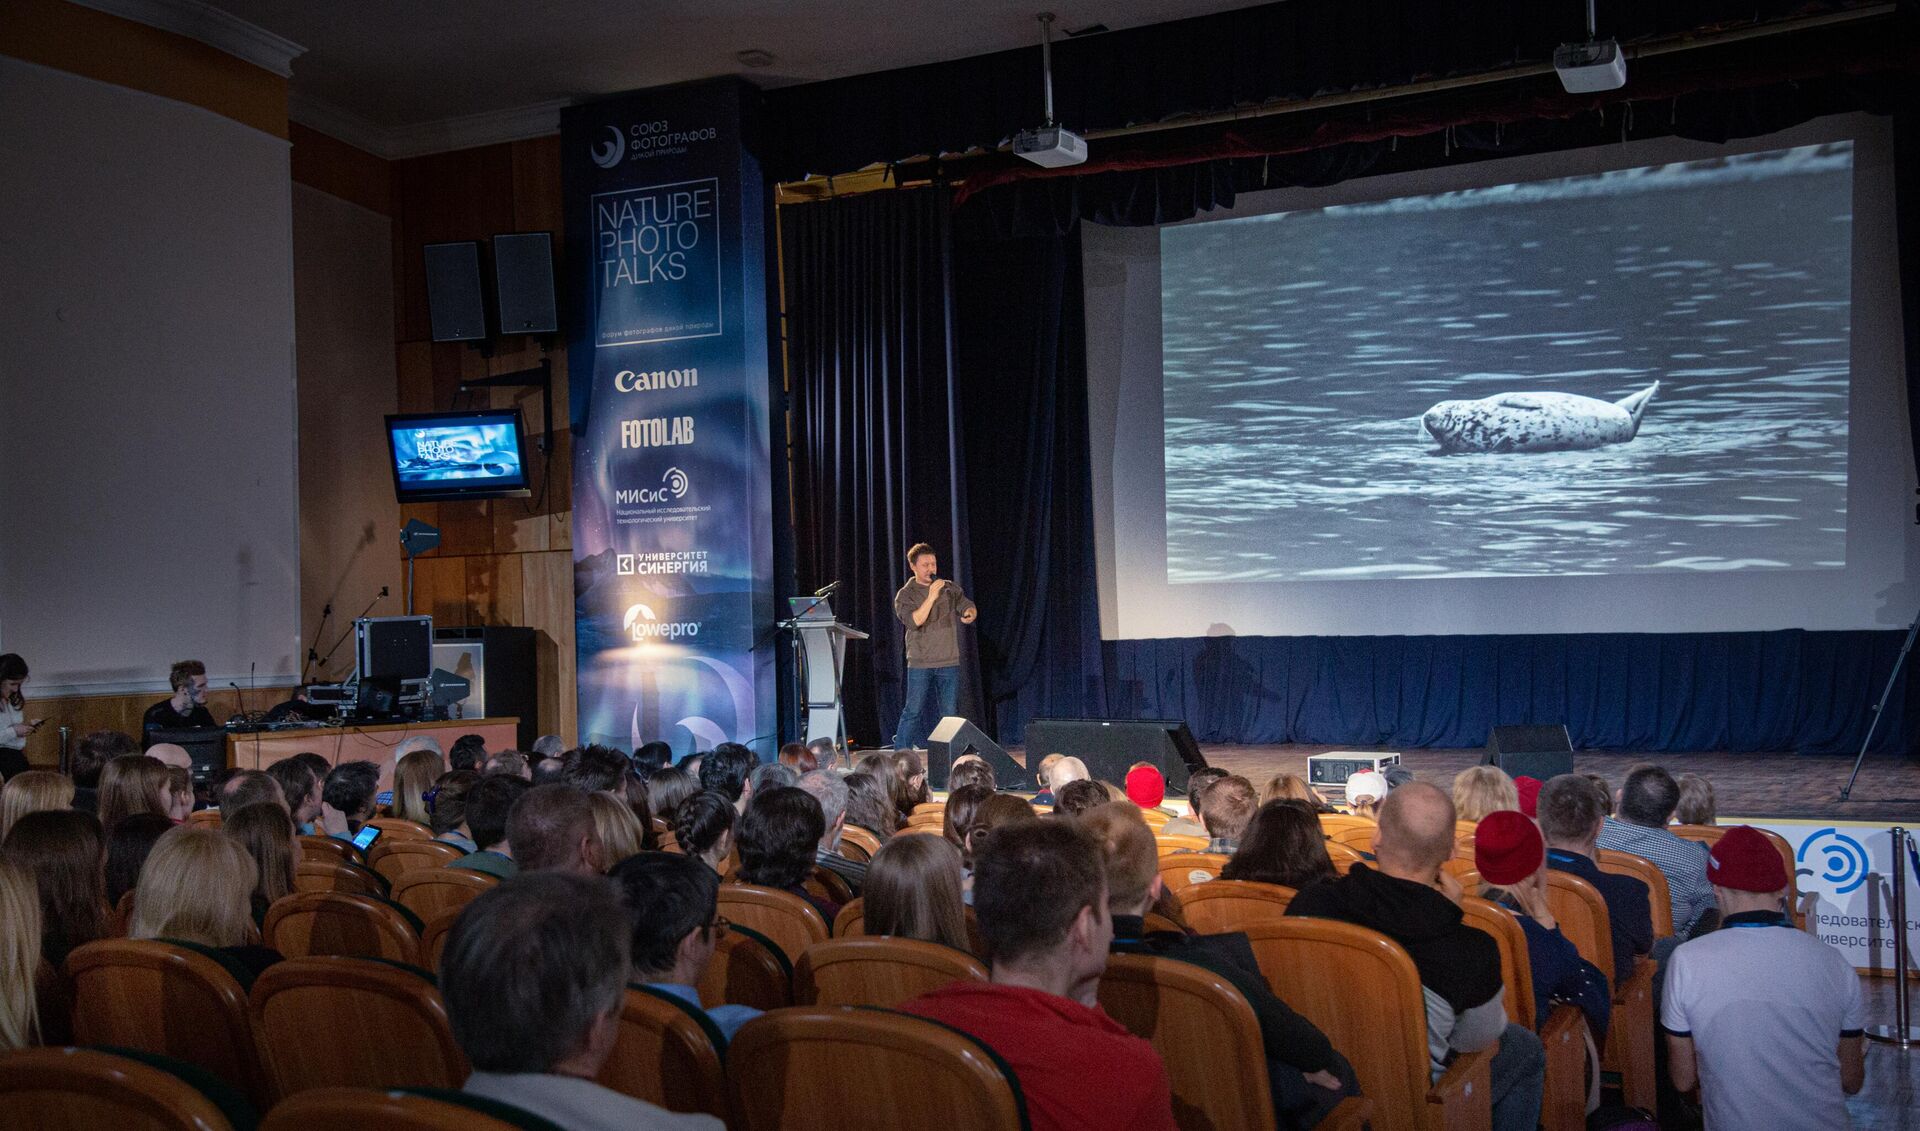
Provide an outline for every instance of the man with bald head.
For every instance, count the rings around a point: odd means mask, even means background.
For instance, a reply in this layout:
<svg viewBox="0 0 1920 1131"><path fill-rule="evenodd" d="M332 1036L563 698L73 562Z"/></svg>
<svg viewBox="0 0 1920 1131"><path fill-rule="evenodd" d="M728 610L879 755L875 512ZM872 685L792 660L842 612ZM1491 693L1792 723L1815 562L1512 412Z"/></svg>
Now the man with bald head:
<svg viewBox="0 0 1920 1131"><path fill-rule="evenodd" d="M159 743L150 746L144 751L145 755L170 767L191 770L192 766L190 753L185 747L171 743Z"/></svg>
<svg viewBox="0 0 1920 1131"><path fill-rule="evenodd" d="M1380 806L1374 848L1377 865L1355 864L1347 874L1310 884L1293 897L1286 914L1336 919L1369 928L1397 941L1413 960L1423 985L1431 1072L1436 1080L1453 1054L1495 1047L1490 1086L1495 1131L1531 1131L1539 1120L1544 1078L1544 1050L1538 1038L1525 1027L1507 1022L1498 948L1492 937L1463 922L1461 885L1441 866L1453 856L1455 809L1447 795L1429 784L1414 781L1392 791Z"/></svg>

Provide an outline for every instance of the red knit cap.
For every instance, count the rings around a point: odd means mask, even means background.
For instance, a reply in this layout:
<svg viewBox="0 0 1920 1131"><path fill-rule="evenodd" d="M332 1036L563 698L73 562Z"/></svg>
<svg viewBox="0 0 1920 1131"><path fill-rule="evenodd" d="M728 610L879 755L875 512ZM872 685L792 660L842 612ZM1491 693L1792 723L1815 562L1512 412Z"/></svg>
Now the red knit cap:
<svg viewBox="0 0 1920 1131"><path fill-rule="evenodd" d="M1530 818L1537 818L1537 798L1543 786L1542 780L1523 775L1513 778L1518 795L1520 811Z"/></svg>
<svg viewBox="0 0 1920 1131"><path fill-rule="evenodd" d="M1789 887L1784 861L1773 844L1758 830L1744 824L1728 830L1712 848L1709 855L1708 879L1715 886L1756 893L1772 893Z"/></svg>
<svg viewBox="0 0 1920 1131"><path fill-rule="evenodd" d="M1153 808L1160 805L1165 795L1165 782L1160 770L1150 766L1137 766L1128 772L1125 779L1125 791L1130 800L1142 809Z"/></svg>
<svg viewBox="0 0 1920 1131"><path fill-rule="evenodd" d="M1489 814L1478 823L1475 835L1475 864L1483 879L1492 885L1509 886L1531 877L1545 861L1545 848L1542 836L1532 820L1517 811L1501 810Z"/></svg>

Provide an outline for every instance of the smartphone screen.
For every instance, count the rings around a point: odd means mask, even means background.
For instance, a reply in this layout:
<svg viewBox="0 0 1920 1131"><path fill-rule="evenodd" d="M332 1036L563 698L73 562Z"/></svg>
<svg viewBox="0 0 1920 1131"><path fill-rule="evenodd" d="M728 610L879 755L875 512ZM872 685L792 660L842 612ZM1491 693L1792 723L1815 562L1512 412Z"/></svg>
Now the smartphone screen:
<svg viewBox="0 0 1920 1131"><path fill-rule="evenodd" d="M363 826L354 837L352 843L364 852L372 846L381 834L381 829L376 826L369 824Z"/></svg>

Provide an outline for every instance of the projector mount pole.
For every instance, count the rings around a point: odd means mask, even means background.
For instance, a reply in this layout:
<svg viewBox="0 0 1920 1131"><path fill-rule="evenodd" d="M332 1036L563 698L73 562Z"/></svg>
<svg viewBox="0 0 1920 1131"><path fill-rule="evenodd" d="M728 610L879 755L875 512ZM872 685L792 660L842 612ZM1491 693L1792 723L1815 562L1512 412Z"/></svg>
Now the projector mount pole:
<svg viewBox="0 0 1920 1131"><path fill-rule="evenodd" d="M1055 125L1051 63L1051 27L1056 15L1051 12L1041 12L1036 17L1041 24L1042 32L1043 94L1044 127L1051 127Z"/></svg>
<svg viewBox="0 0 1920 1131"><path fill-rule="evenodd" d="M1586 6L1587 22L1587 34L1589 44L1596 39L1597 33L1596 8L1596 0L1587 0Z"/></svg>
<svg viewBox="0 0 1920 1131"><path fill-rule="evenodd" d="M1878 704L1874 707L1869 729L1845 786L1838 797L1840 802L1848 801L1866 754L1900 674L1920 632L1920 615L1916 615L1903 643Z"/></svg>

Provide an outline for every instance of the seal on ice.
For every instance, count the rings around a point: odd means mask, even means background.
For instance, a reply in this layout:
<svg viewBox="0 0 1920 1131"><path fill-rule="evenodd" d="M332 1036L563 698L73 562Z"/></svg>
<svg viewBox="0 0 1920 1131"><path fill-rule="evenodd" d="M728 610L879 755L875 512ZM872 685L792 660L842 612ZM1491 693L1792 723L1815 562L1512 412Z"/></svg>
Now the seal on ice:
<svg viewBox="0 0 1920 1131"><path fill-rule="evenodd" d="M1444 453L1540 452L1590 449L1635 439L1645 412L1661 385L1657 382L1616 402L1557 392L1508 392L1477 400L1451 400L1438 403L1421 415L1422 427Z"/></svg>

